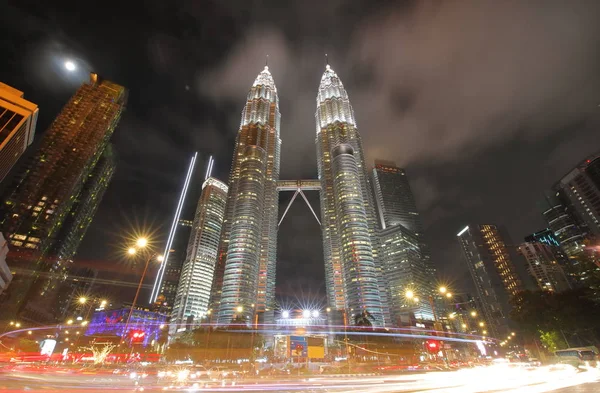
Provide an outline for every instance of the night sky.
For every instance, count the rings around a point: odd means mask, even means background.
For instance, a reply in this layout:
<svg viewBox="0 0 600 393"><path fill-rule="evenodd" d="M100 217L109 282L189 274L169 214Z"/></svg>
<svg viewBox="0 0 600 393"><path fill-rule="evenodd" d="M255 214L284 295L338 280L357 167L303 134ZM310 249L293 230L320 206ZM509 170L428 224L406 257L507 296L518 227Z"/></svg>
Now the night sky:
<svg viewBox="0 0 600 393"><path fill-rule="evenodd" d="M120 255L125 234L145 228L154 230L157 245L166 237L188 161L195 150L200 152L200 161L182 218L192 219L209 153L216 157L215 175L226 181L230 165L233 145L247 91L269 55L269 65L278 88L282 118L282 179L316 178L315 99L327 52L331 65L346 86L364 142L369 166L375 158L393 160L407 169L441 278L459 287L468 281L455 234L468 222L505 224L516 244L525 235L544 227L538 204L545 189L587 155L600 150L600 1L424 1L324 0L203 1L181 0L70 2L23 0L2 6L0 80L25 92L25 97L39 105L38 137L91 70L130 89L128 108L113 138L119 157L116 174L77 256L77 264L101 269L103 276L134 282L133 269ZM299 197L279 230L277 292L282 296L317 297L325 291L320 228ZM79 64L76 72L67 74L63 65L68 58ZM280 215L292 193L280 196ZM318 194L308 196L318 209Z"/></svg>

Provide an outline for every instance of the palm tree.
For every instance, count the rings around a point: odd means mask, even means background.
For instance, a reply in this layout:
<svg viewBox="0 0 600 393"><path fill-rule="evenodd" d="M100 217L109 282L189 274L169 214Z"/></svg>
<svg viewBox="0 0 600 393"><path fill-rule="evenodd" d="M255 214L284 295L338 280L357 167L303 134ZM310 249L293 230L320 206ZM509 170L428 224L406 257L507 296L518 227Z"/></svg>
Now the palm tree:
<svg viewBox="0 0 600 393"><path fill-rule="evenodd" d="M355 326L357 326L372 327L373 325L372 320L373 322L374 318L371 313L367 310L365 310L360 313L354 315Z"/></svg>

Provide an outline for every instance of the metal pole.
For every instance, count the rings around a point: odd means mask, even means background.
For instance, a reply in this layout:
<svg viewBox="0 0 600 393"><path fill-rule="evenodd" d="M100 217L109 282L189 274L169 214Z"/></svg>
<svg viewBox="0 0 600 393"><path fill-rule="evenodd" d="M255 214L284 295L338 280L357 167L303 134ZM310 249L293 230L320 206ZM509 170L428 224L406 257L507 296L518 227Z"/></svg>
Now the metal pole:
<svg viewBox="0 0 600 393"><path fill-rule="evenodd" d="M570 345L565 335L563 330L561 328L560 331L567 346L567 348L570 348Z"/></svg>
<svg viewBox="0 0 600 393"><path fill-rule="evenodd" d="M126 335L129 327L131 316L132 318L133 311L137 302L139 295L149 264L150 260L154 257L154 254L150 254L145 263L145 266L137 288L136 293L131 306L129 312L126 322L124 331L124 335Z"/></svg>
<svg viewBox="0 0 600 393"><path fill-rule="evenodd" d="M351 370L350 363L350 357L348 341L347 330L348 320L347 315L347 311L345 308L343 311L344 323L345 341L344 339L346 350L346 354L347 360L348 370L349 374Z"/></svg>
<svg viewBox="0 0 600 393"><path fill-rule="evenodd" d="M438 321L437 315L435 310L434 299L432 295L430 295L429 298L430 303L434 317L434 325L435 327L439 326L441 331L443 331L443 326L440 325ZM449 361L447 354L444 348L445 344L445 343L442 339L442 343L441 351L444 358L444 361L447 365ZM443 334L442 332L442 336L444 336Z"/></svg>

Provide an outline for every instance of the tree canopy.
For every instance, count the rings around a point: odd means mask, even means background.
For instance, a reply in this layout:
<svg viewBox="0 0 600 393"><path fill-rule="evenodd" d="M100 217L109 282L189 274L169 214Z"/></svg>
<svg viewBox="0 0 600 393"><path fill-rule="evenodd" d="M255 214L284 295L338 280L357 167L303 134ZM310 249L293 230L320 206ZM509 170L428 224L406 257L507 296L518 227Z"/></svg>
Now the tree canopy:
<svg viewBox="0 0 600 393"><path fill-rule="evenodd" d="M549 332L560 332L568 338L576 338L572 344L583 345L597 344L599 340L600 314L600 304L591 299L589 291L585 289L575 289L559 293L523 291L514 297L511 302L513 306L511 318L518 323L523 331L533 336L539 337L539 335Z"/></svg>

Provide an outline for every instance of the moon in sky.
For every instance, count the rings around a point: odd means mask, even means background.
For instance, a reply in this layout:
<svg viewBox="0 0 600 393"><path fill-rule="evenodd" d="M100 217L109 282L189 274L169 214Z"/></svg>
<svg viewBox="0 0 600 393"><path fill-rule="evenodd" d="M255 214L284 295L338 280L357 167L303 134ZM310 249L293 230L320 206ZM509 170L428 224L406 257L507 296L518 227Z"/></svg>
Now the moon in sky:
<svg viewBox="0 0 600 393"><path fill-rule="evenodd" d="M72 61L66 61L64 65L65 65L65 68L69 71L74 71L76 68L76 66L74 62Z"/></svg>

